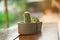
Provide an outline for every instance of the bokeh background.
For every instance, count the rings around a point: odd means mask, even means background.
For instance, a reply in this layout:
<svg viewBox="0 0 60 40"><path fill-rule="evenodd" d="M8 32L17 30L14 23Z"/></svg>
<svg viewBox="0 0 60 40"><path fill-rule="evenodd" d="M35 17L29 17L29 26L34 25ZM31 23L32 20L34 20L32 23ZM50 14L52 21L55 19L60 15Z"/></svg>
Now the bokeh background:
<svg viewBox="0 0 60 40"><path fill-rule="evenodd" d="M25 11L28 11L32 13L40 12L44 12L45 9L49 8L53 5L54 5L53 1L51 0L43 0L37 1L25 0L0 0L0 29L6 29L7 27L7 25L5 24L9 23L9 27L15 24L20 21L23 21L23 15ZM6 12L8 15L8 19L7 19L6 18ZM7 21L5 20L8 20L8 23ZM5 4L6 2L6 6ZM6 7L7 4L7 8ZM5 10L7 9L7 11ZM53 3L53 4L52 5L52 3Z"/></svg>

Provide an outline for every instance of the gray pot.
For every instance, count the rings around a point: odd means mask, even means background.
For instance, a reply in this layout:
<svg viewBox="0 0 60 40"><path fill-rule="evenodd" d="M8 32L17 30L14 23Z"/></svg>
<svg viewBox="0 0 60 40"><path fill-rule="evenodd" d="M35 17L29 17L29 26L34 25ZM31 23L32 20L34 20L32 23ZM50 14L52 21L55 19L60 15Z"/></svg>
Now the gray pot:
<svg viewBox="0 0 60 40"><path fill-rule="evenodd" d="M35 34L36 32L36 23L18 23L18 30L19 34Z"/></svg>
<svg viewBox="0 0 60 40"><path fill-rule="evenodd" d="M39 22L38 24L37 22L37 28L36 26L37 33L41 33L42 23L43 22Z"/></svg>

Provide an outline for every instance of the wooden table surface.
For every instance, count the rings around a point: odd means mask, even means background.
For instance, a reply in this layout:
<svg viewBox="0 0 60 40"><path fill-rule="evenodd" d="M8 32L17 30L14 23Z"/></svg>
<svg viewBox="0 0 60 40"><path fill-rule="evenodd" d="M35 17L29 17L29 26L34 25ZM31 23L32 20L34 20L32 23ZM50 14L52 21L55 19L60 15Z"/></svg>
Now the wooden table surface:
<svg viewBox="0 0 60 40"><path fill-rule="evenodd" d="M59 40L59 35L58 37L59 34L58 33L57 24L55 23L44 23L42 27L42 32L37 34L31 35L21 35L19 38L19 40Z"/></svg>
<svg viewBox="0 0 60 40"><path fill-rule="evenodd" d="M38 34L28 35L21 35L19 38L19 40L39 40L40 36L41 38L41 33L36 33Z"/></svg>

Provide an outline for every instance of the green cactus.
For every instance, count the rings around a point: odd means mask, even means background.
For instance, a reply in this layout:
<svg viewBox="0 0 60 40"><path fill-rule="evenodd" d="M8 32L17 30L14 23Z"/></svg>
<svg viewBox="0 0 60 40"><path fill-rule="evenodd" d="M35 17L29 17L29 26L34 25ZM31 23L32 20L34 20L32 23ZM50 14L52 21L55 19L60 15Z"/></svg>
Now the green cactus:
<svg viewBox="0 0 60 40"><path fill-rule="evenodd" d="M36 17L32 17L31 20L31 22L35 22L35 23L39 22L39 19Z"/></svg>
<svg viewBox="0 0 60 40"><path fill-rule="evenodd" d="M25 12L24 15L24 22L26 23L30 23L31 22L31 18L29 12Z"/></svg>

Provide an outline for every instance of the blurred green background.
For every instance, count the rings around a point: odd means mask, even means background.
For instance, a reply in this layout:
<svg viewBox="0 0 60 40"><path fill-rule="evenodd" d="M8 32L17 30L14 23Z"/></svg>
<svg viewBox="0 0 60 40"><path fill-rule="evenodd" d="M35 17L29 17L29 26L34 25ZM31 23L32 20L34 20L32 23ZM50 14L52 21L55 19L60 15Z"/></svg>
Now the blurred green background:
<svg viewBox="0 0 60 40"><path fill-rule="evenodd" d="M8 12L9 24L9 26L11 26L15 24L19 21L22 21L23 17L22 19L23 10L23 4L21 0L16 0L18 1L14 0L7 0ZM2 0L0 3L0 9L1 7L0 12L0 29L5 29L6 27L6 15L5 11L4 0ZM21 19L19 19L20 17Z"/></svg>
<svg viewBox="0 0 60 40"><path fill-rule="evenodd" d="M43 11L46 7L50 7L51 0L47 0L44 2L30 2L32 3L26 2L26 0L7 0L7 4L8 12L9 24L9 26L11 26L15 24L20 21L23 21L23 14L26 9L27 9L29 12L31 7L35 9L34 10L40 12L42 11L43 13ZM1 0L0 3L0 29L4 29L7 28L6 25L6 18L5 7L4 0ZM38 9L36 10L35 10L36 7ZM25 6L26 6L26 7L25 8Z"/></svg>

